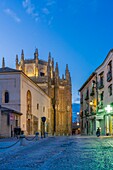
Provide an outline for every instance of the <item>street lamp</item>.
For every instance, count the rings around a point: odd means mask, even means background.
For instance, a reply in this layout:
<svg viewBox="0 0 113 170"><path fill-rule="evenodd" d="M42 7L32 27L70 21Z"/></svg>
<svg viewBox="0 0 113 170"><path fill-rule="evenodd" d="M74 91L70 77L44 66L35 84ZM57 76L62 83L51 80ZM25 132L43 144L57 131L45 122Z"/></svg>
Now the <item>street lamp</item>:
<svg viewBox="0 0 113 170"><path fill-rule="evenodd" d="M90 101L90 106L93 106L93 101Z"/></svg>
<svg viewBox="0 0 113 170"><path fill-rule="evenodd" d="M41 136L41 138L43 133L44 137L45 139L45 125L46 117L41 117L42 123Z"/></svg>

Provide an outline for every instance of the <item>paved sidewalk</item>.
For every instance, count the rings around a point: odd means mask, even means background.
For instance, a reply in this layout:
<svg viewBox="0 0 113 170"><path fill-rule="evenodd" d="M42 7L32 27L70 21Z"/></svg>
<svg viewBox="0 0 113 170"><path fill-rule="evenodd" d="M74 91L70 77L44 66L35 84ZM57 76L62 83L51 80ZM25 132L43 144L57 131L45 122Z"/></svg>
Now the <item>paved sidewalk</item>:
<svg viewBox="0 0 113 170"><path fill-rule="evenodd" d="M7 149L4 151L0 151L0 169L3 170L76 170L89 170L87 169L96 170L113 170L113 139L109 137L104 136L103 138L94 136L86 136L77 135L73 136L55 136L46 138L31 142L27 141L25 146L20 146L19 143L11 148L12 149ZM8 144L8 141L4 143ZM1 141L0 144L2 143Z"/></svg>
<svg viewBox="0 0 113 170"><path fill-rule="evenodd" d="M98 137L95 135L74 135L74 137L79 138L113 138L112 134L111 136L109 135L110 136L101 135Z"/></svg>

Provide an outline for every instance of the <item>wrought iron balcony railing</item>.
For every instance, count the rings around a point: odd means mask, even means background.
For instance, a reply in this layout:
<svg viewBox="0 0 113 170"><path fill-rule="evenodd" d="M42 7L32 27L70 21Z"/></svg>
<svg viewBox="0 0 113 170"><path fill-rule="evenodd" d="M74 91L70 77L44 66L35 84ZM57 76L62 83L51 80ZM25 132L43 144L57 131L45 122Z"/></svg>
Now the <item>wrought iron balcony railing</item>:
<svg viewBox="0 0 113 170"><path fill-rule="evenodd" d="M93 87L90 93L90 96L94 96L95 92L94 93L94 89Z"/></svg>
<svg viewBox="0 0 113 170"><path fill-rule="evenodd" d="M104 86L103 82L100 82L98 86L98 89L100 89L104 88Z"/></svg>
<svg viewBox="0 0 113 170"><path fill-rule="evenodd" d="M89 95L88 94L85 96L85 100L88 100L89 99Z"/></svg>
<svg viewBox="0 0 113 170"><path fill-rule="evenodd" d="M110 70L107 74L107 82L111 81L112 79L112 72Z"/></svg>

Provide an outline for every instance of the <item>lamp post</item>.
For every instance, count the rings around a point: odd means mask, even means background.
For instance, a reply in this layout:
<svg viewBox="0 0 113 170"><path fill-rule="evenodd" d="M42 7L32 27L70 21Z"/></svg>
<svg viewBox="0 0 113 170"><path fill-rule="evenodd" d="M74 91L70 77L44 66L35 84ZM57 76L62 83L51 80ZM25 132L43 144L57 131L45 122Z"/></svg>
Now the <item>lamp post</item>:
<svg viewBox="0 0 113 170"><path fill-rule="evenodd" d="M43 135L45 139L45 125L46 117L41 117L42 123L42 125L41 136L42 138L42 134Z"/></svg>

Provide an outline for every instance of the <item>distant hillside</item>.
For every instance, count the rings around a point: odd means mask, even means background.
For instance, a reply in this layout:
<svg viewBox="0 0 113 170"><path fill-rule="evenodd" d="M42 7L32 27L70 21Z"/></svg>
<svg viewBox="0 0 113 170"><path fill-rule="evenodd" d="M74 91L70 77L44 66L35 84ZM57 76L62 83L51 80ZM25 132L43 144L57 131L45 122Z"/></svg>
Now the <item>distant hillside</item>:
<svg viewBox="0 0 113 170"><path fill-rule="evenodd" d="M76 113L79 112L80 112L80 104L74 103L72 105L72 122L75 122L76 118Z"/></svg>

